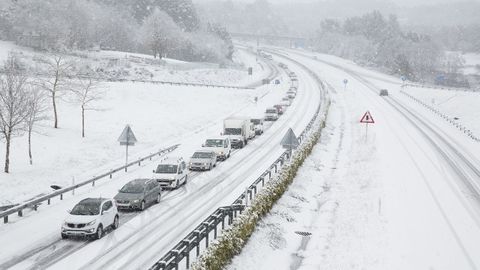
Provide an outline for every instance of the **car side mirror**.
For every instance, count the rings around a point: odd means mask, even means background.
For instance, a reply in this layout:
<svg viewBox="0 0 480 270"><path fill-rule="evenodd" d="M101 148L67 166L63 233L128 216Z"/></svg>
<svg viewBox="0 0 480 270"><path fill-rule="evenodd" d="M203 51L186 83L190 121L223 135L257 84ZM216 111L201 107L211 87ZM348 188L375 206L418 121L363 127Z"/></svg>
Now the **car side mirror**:
<svg viewBox="0 0 480 270"><path fill-rule="evenodd" d="M151 172L155 173L157 171L154 170Z"/></svg>
<svg viewBox="0 0 480 270"><path fill-rule="evenodd" d="M202 147L205 147L205 144L202 144Z"/></svg>

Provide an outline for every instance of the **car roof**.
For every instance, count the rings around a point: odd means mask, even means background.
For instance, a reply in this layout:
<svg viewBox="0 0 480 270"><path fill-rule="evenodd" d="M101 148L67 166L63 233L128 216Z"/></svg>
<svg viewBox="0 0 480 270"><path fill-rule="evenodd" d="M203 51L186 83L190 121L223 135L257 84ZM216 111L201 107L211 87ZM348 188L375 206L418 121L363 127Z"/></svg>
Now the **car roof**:
<svg viewBox="0 0 480 270"><path fill-rule="evenodd" d="M82 200L78 203L95 203L100 204L105 201L106 201L110 199L102 198L87 198Z"/></svg>
<svg viewBox="0 0 480 270"><path fill-rule="evenodd" d="M128 182L129 183L140 183L144 184L148 182L152 181L152 179L146 178L143 178L139 179L135 179Z"/></svg>
<svg viewBox="0 0 480 270"><path fill-rule="evenodd" d="M205 139L208 140L225 140L230 138L227 136L219 136L217 137L212 137Z"/></svg>
<svg viewBox="0 0 480 270"><path fill-rule="evenodd" d="M182 157L179 157L171 156L169 157L168 157L161 161L160 164L177 164L183 161L184 161Z"/></svg>
<svg viewBox="0 0 480 270"><path fill-rule="evenodd" d="M203 149L204 150L199 150L195 151L195 153L199 152L206 153L215 153L215 152L211 150Z"/></svg>

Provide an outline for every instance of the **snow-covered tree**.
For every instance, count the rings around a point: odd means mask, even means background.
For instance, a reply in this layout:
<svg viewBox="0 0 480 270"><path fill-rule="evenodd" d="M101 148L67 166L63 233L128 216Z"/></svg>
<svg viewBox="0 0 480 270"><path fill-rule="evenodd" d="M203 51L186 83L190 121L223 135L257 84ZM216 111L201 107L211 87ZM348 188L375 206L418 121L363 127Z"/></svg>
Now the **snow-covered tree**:
<svg viewBox="0 0 480 270"><path fill-rule="evenodd" d="M41 60L45 67L45 74L40 77L38 84L48 94L51 99L53 109L54 119L54 128L58 128L58 117L57 104L58 100L66 91L70 90L70 78L73 76L72 71L73 63L61 55L51 55L53 56L42 58Z"/></svg>
<svg viewBox="0 0 480 270"><path fill-rule="evenodd" d="M45 94L37 85L31 84L26 88L28 89L27 112L27 116L25 120L25 128L27 132L28 136L28 149L29 161L31 165L33 164L32 145L32 133L34 132L35 126L39 121L46 119L45 113L47 109L46 104L46 98Z"/></svg>
<svg viewBox="0 0 480 270"><path fill-rule="evenodd" d="M79 79L76 84L76 86L72 90L75 95L77 101L80 105L81 109L81 116L82 138L85 137L85 112L89 110L95 110L95 103L103 98L104 92L100 84L96 80L91 77L85 79Z"/></svg>
<svg viewBox="0 0 480 270"><path fill-rule="evenodd" d="M0 133L5 141L5 155L4 172L9 174L10 162L10 155L11 141L13 136L21 134L23 130L23 126L28 115L28 94L26 90L27 82L27 76L23 73L18 60L15 56L10 55L4 64L3 69L3 73L0 77Z"/></svg>
<svg viewBox="0 0 480 270"><path fill-rule="evenodd" d="M166 13L157 9L145 20L145 21L140 31L140 36L145 46L149 48L153 54L154 58L158 55L160 59L167 53L169 49L174 50L179 43L179 39L183 34L181 30L175 23L171 17Z"/></svg>

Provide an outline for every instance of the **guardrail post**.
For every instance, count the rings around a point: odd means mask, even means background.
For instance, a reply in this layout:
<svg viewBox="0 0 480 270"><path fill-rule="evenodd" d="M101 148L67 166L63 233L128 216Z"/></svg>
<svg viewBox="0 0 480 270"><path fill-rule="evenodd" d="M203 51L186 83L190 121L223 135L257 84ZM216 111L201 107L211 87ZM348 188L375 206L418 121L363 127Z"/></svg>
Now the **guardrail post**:
<svg viewBox="0 0 480 270"><path fill-rule="evenodd" d="M209 236L210 230L209 225L208 223L204 223L205 229L205 234L206 244L206 248L208 248L209 244Z"/></svg>
<svg viewBox="0 0 480 270"><path fill-rule="evenodd" d="M198 230L194 232L197 234L196 237L196 257L198 258L200 254L200 230L199 232Z"/></svg>
<svg viewBox="0 0 480 270"><path fill-rule="evenodd" d="M18 212L18 216L21 217L23 217L23 210L19 210Z"/></svg>
<svg viewBox="0 0 480 270"><path fill-rule="evenodd" d="M60 194L60 200L63 200L63 194L64 193Z"/></svg>
<svg viewBox="0 0 480 270"><path fill-rule="evenodd" d="M93 181L92 184L93 188L95 185L95 181Z"/></svg>
<svg viewBox="0 0 480 270"><path fill-rule="evenodd" d="M113 170L111 170L110 173L109 178L112 179L113 175Z"/></svg>
<svg viewBox="0 0 480 270"><path fill-rule="evenodd" d="M125 167L125 172L129 171L128 170L128 166Z"/></svg>
<svg viewBox="0 0 480 270"><path fill-rule="evenodd" d="M172 250L172 253L176 254L175 255L175 270L178 270L178 259L179 251L177 250Z"/></svg>
<svg viewBox="0 0 480 270"><path fill-rule="evenodd" d="M47 204L50 205L51 201L50 197L47 201Z"/></svg>
<svg viewBox="0 0 480 270"><path fill-rule="evenodd" d="M5 224L8 223L8 215L6 216L4 216L4 222Z"/></svg>
<svg viewBox="0 0 480 270"><path fill-rule="evenodd" d="M265 185L265 181L264 177L261 177L262 187L266 186Z"/></svg>

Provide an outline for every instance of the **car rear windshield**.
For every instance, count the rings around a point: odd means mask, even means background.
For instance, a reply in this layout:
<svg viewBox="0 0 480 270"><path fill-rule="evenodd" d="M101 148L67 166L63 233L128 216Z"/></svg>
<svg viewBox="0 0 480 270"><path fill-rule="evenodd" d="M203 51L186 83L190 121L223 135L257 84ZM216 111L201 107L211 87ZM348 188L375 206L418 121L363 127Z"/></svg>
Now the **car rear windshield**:
<svg viewBox="0 0 480 270"><path fill-rule="evenodd" d="M252 119L251 121L254 125L258 125L262 123L261 122L260 119Z"/></svg>
<svg viewBox="0 0 480 270"><path fill-rule="evenodd" d="M123 186L121 190L119 191L122 193L142 193L144 192L145 186L143 182L130 182Z"/></svg>
<svg viewBox="0 0 480 270"><path fill-rule="evenodd" d="M267 108L266 113L277 113L277 110L273 109L268 109Z"/></svg>
<svg viewBox="0 0 480 270"><path fill-rule="evenodd" d="M196 152L195 154L194 152L193 158L211 158L212 153L204 152Z"/></svg>
<svg viewBox="0 0 480 270"><path fill-rule="evenodd" d="M81 202L75 206L70 213L70 214L75 215L98 215L100 212L100 202Z"/></svg>
<svg viewBox="0 0 480 270"><path fill-rule="evenodd" d="M164 164L159 164L155 172L158 173L173 174L177 172L178 165Z"/></svg>
<svg viewBox="0 0 480 270"><path fill-rule="evenodd" d="M223 147L223 140L219 139L209 139L207 140L206 141L205 146L208 147Z"/></svg>

